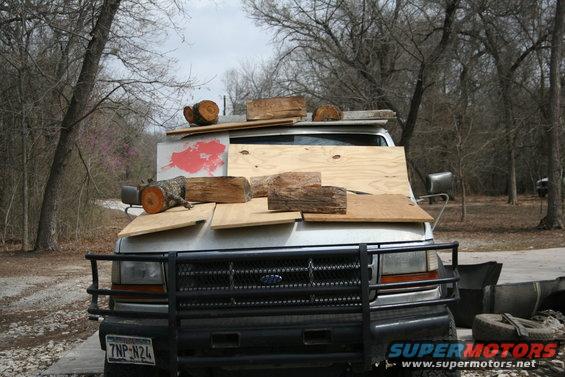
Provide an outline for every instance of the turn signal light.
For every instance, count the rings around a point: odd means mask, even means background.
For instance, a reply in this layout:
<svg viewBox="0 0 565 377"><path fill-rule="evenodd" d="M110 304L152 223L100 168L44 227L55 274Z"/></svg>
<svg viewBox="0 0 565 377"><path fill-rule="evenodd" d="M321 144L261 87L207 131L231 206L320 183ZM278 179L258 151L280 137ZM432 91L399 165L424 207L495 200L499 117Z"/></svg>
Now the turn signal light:
<svg viewBox="0 0 565 377"><path fill-rule="evenodd" d="M164 285L160 284L112 284L112 290L116 290L138 292L163 293L165 293ZM139 300L156 300L153 298L148 298L128 295L124 294L125 295L114 295L113 297L116 299Z"/></svg>
<svg viewBox="0 0 565 377"><path fill-rule="evenodd" d="M415 281L420 281L438 279L439 275L437 270L432 271L421 273L404 274L394 275L381 275L381 284L392 283L404 282Z"/></svg>

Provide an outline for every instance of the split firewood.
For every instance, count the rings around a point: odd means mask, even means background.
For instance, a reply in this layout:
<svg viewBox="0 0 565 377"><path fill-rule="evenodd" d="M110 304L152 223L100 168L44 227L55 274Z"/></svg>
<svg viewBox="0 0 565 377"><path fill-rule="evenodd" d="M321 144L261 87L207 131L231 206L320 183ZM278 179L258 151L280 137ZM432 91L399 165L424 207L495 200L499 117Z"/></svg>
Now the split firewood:
<svg viewBox="0 0 565 377"><path fill-rule="evenodd" d="M288 188L306 186L321 186L321 172L286 172L279 174L266 176L252 177L250 179L252 193L254 198L261 197L267 197L271 188L273 187L280 188Z"/></svg>
<svg viewBox="0 0 565 377"><path fill-rule="evenodd" d="M332 121L341 120L343 117L343 113L337 106L331 105L323 105L318 107L317 107L313 113L312 118L313 121Z"/></svg>
<svg viewBox="0 0 565 377"><path fill-rule="evenodd" d="M277 97L262 99L251 100L246 102L246 117L248 121L255 120L263 120L280 118L301 117L306 117L306 102L304 97L300 96L293 96L291 97Z"/></svg>
<svg viewBox="0 0 565 377"><path fill-rule="evenodd" d="M242 203L251 200L252 196L252 192L249 181L243 177L195 177L193 178L186 178L185 193L185 199L189 201L198 202L233 203Z"/></svg>
<svg viewBox="0 0 565 377"><path fill-rule="evenodd" d="M181 205L191 209L191 206L189 202L185 200L185 177L180 176L172 179L152 182L143 188L141 192L141 203L146 213L151 214L162 212L170 208Z"/></svg>
<svg viewBox="0 0 565 377"><path fill-rule="evenodd" d="M302 186L304 187L284 188L273 187L269 193L268 200L268 210L291 211L299 211L309 213L345 214L347 209L347 192L345 188L330 186Z"/></svg>

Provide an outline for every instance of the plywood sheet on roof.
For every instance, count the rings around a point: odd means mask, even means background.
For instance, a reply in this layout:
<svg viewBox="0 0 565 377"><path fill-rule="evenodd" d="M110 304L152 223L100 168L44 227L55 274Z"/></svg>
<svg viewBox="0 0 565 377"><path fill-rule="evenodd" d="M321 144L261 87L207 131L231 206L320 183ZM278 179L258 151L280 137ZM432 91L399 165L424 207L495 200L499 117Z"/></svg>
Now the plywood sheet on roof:
<svg viewBox="0 0 565 377"><path fill-rule="evenodd" d="M235 176L253 177L280 173L289 171L310 172L322 172L322 185L327 185L344 187L349 190L373 194L391 194L410 195L410 189L403 147L344 146L259 145L231 144L228 153L228 175Z"/></svg>
<svg viewBox="0 0 565 377"><path fill-rule="evenodd" d="M212 216L216 203L195 204L191 210L183 207L175 207L163 212L156 214L146 214L144 213L137 217L124 228L118 235L120 237L126 237L152 233L179 228L195 225L199 222L208 220Z"/></svg>
<svg viewBox="0 0 565 377"><path fill-rule="evenodd" d="M432 217L406 196L395 194L371 195L362 195L348 194L347 203L347 210L346 214L315 214L303 213L304 221L317 222L426 222L433 221Z"/></svg>
<svg viewBox="0 0 565 377"><path fill-rule="evenodd" d="M207 126L194 126L186 128L180 128L165 132L168 135L183 135L183 136L224 131L235 130L258 128L286 125L291 125L299 121L301 118L281 118L279 119L275 119L251 121L227 123L224 123Z"/></svg>
<svg viewBox="0 0 565 377"><path fill-rule="evenodd" d="M277 212L268 210L267 202L267 198L255 198L250 201L245 203L221 204L217 205L212 219L211 226L212 229L222 229L244 227L279 224L291 223L302 218L301 212Z"/></svg>

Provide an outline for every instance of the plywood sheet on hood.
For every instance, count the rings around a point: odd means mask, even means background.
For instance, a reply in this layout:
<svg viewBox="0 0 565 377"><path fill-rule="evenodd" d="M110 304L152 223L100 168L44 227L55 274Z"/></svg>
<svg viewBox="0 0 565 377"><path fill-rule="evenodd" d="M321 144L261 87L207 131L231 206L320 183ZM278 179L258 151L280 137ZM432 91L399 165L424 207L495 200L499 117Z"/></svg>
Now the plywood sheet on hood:
<svg viewBox="0 0 565 377"><path fill-rule="evenodd" d="M208 220L212 216L216 203L195 204L191 210L183 207L175 207L163 212L156 214L148 214L144 213L132 220L118 235L118 237L127 237L158 232L185 227L192 226L200 222Z"/></svg>
<svg viewBox="0 0 565 377"><path fill-rule="evenodd" d="M248 178L275 174L292 171L301 172L321 172L323 185L344 187L349 190L372 194L396 194L408 196L411 194L407 171L404 149L400 147L350 146L320 146L231 144L228 153L228 175L235 176L243 176Z"/></svg>
<svg viewBox="0 0 565 377"><path fill-rule="evenodd" d="M381 222L385 223L396 222L428 222L433 221L432 217L409 198L404 195L393 194L373 195L360 195L348 194L347 201L347 212L344 214L323 214L303 213L304 221L317 222Z"/></svg>
<svg viewBox="0 0 565 377"><path fill-rule="evenodd" d="M267 198L255 198L250 201L245 203L221 204L217 205L212 219L211 226L212 229L223 229L245 227L268 225L290 223L302 219L301 212L284 212L268 211Z"/></svg>

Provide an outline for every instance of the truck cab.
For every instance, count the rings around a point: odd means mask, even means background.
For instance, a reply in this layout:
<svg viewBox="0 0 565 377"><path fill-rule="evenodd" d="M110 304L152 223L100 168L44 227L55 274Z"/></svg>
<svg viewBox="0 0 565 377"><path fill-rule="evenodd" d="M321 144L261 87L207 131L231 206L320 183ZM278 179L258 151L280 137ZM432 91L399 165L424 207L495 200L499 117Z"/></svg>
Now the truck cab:
<svg viewBox="0 0 565 377"><path fill-rule="evenodd" d="M113 253L105 255L87 254L93 269L93 283L87 291L93 296L88 312L100 322L100 344L107 354L105 376L201 375L308 374L342 375L386 373L403 373L407 375L426 375L426 371L385 369L387 348L391 341L454 339L454 322L447 305L457 300L457 243L435 243L431 223L297 222L256 227L212 230L208 220L190 227L118 239ZM273 145L394 147L394 142L384 127L387 121L371 119L362 121L326 122L299 122L293 125L223 131L220 136L226 145ZM112 262L112 289L101 289L98 276L98 263ZM170 154L177 144L199 140L196 135L183 138L174 137L159 146L158 154ZM158 156L158 180L177 174L165 156ZM448 273L437 254L438 250L452 252L453 267ZM226 166L220 166L212 174L227 175ZM101 296L110 296L108 308L101 304ZM210 174L210 170L193 174ZM416 200L410 189L410 200Z"/></svg>

